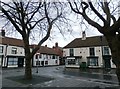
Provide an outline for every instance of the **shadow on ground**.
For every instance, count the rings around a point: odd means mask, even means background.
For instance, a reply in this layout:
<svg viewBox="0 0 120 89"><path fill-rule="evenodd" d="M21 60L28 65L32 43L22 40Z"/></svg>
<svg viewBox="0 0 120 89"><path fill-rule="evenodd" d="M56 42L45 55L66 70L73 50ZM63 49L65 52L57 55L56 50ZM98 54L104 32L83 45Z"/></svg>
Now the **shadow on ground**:
<svg viewBox="0 0 120 89"><path fill-rule="evenodd" d="M24 76L25 75L20 75L22 76L15 76L5 78L16 82L18 82L24 84L30 84L34 85L40 83L46 82L52 80L53 80L53 78L40 76L36 75L33 75L33 78L30 80L25 79Z"/></svg>

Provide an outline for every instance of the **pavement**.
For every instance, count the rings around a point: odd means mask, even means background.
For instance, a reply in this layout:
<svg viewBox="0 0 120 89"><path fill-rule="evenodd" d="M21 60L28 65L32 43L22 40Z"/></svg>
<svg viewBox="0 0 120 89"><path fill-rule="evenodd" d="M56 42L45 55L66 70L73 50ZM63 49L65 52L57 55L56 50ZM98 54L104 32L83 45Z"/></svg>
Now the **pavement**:
<svg viewBox="0 0 120 89"><path fill-rule="evenodd" d="M37 69L36 67L32 68L32 73L34 78L30 81L23 80L22 78L24 75L24 68L10 68L2 69L2 89L6 89L10 88L15 89L22 88L29 89L46 88L65 88L65 89L70 88L89 89L120 89L120 86L118 84L117 76L115 75L114 70L110 71L106 73L104 72L99 72L102 70L85 70L75 69L67 68L67 69L63 66L54 66L50 67L39 67L38 69L38 73L36 73Z"/></svg>

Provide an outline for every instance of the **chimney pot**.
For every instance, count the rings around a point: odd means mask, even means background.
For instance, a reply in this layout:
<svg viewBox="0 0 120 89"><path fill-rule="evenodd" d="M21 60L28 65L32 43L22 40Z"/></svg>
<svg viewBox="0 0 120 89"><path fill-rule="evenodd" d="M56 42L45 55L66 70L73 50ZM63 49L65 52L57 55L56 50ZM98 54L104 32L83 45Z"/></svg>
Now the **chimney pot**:
<svg viewBox="0 0 120 89"><path fill-rule="evenodd" d="M58 42L56 42L55 45L55 47L58 47Z"/></svg>
<svg viewBox="0 0 120 89"><path fill-rule="evenodd" d="M44 46L47 47L47 45Z"/></svg>
<svg viewBox="0 0 120 89"><path fill-rule="evenodd" d="M1 34L4 38L5 36L5 30L2 29L1 32Z"/></svg>

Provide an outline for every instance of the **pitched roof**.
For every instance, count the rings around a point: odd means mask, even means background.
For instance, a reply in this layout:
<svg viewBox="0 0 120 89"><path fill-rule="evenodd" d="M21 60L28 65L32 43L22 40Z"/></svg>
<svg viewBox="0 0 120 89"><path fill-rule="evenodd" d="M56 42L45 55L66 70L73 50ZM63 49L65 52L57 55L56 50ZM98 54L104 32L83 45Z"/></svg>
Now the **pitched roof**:
<svg viewBox="0 0 120 89"><path fill-rule="evenodd" d="M38 52L42 53L43 54L51 54L58 55L58 53L52 48L41 46Z"/></svg>
<svg viewBox="0 0 120 89"><path fill-rule="evenodd" d="M65 48L72 48L85 47L99 46L107 46L108 44L106 38L103 36L95 36L93 37L86 37L86 40L82 40L82 38L78 38L74 39L74 40L64 47Z"/></svg>
<svg viewBox="0 0 120 89"><path fill-rule="evenodd" d="M7 37L0 37L0 44L7 45L18 46L23 47L24 45L22 40L20 39L13 38Z"/></svg>
<svg viewBox="0 0 120 89"><path fill-rule="evenodd" d="M57 52L52 48L51 48L44 46L40 46L40 49L36 52L39 53L44 54L55 55L59 55L58 52ZM37 45L30 45L31 48L33 48Z"/></svg>

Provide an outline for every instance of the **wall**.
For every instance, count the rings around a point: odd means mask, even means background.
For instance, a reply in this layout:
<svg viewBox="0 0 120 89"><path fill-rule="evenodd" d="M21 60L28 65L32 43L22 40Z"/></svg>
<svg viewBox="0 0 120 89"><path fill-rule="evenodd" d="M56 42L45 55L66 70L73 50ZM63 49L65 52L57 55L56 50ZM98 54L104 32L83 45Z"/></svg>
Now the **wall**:
<svg viewBox="0 0 120 89"><path fill-rule="evenodd" d="M82 47L80 48L74 48L74 56L82 56L82 59L81 57L80 62L87 62L87 57L90 56L89 52L89 48L91 47ZM94 47L95 49L95 56L98 56L98 67L103 67L104 63L103 59L102 58L102 47L100 46L96 47ZM64 57L67 56L65 57L70 56L69 53L69 48L65 48L64 50L63 48L64 53L63 55ZM111 67L114 68L115 68L115 66L112 62L112 58L111 61ZM111 56L111 52L109 48L109 50Z"/></svg>
<svg viewBox="0 0 120 89"><path fill-rule="evenodd" d="M52 56L54 55L49 55L45 54L41 54L41 58L38 57L38 59L36 59L36 54L40 54L38 53L36 53L33 58L33 66L37 66L36 63L36 61L40 61L40 64L39 66L42 66L42 63L41 62L44 61L44 66L52 65L59 65L59 56L56 57L58 58L52 59ZM45 65L45 61L48 61L48 63L49 64ZM47 59L46 56L46 55L47 55ZM57 64L56 62L57 60Z"/></svg>
<svg viewBox="0 0 120 89"><path fill-rule="evenodd" d="M12 46L8 45L4 45L0 44L0 46L3 46L3 53L0 54L1 55L3 55L3 63L2 61L3 65L1 66L6 67L7 65L8 60L8 56L12 56L17 58L15 59L18 60L18 57L24 57L25 56L24 49L23 47ZM17 48L17 54L13 54L11 53L12 51L12 47ZM14 65L16 66L7 66L9 67L18 67L18 65Z"/></svg>

